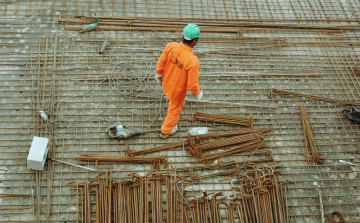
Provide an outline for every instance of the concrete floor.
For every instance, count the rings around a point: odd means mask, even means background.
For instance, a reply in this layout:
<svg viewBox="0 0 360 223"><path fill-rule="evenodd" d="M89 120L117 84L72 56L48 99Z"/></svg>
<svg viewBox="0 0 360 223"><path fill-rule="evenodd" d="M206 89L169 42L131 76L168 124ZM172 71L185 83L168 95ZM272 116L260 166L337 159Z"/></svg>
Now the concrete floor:
<svg viewBox="0 0 360 223"><path fill-rule="evenodd" d="M232 19L253 19L248 21L282 24L301 24L323 26L356 26L340 33L322 32L259 30L244 30L240 33L205 32L194 50L200 61L200 75L199 82L206 100L246 104L246 106L221 103L187 103L180 117L192 120L195 112L217 113L245 117L252 113L255 127L272 127L267 141L268 149L272 150L276 164L282 167L280 179L294 181L289 185L288 204L291 222L322 222L318 193L322 192L325 217L333 211L342 211L347 222L360 221L359 167L340 163L340 159L359 165L359 125L341 114L346 105L293 96L269 97L269 89L275 88L324 97L355 102L359 101L359 75L354 72L355 63L359 63L359 30L360 4L354 0L289 1L285 0L197 1L142 1L138 0L110 1L11 1L0 2L0 10L3 14L0 29L1 120L0 149L1 158L0 169L0 222L76 222L76 193L66 184L72 181L89 181L106 169L94 172L57 162L47 162L43 171L37 172L26 169L26 160L33 136L40 136L52 139L49 156L56 159L96 169L94 162L79 162L75 157L80 153L97 153L113 155L125 155L125 149L137 150L187 139L187 131L194 127L208 126L209 132L216 132L220 129L233 130L244 127L208 122L201 123L183 120L178 123L179 134L165 140L159 138L159 125L165 117L167 105L156 98L129 97L125 95L137 89L137 93L155 96L161 95L161 88L153 79L157 59L168 41L179 41L180 32L160 31L95 31L80 35L75 31L64 29L70 27L80 27L78 24L58 23L58 19L74 19L75 15L89 15L92 10L100 16L181 17ZM327 158L323 164L307 163L304 155L305 143L298 105L305 105L320 155ZM142 136L124 140L116 140L108 138L107 125L120 120L128 128L140 128L149 131ZM186 189L196 195L204 191L230 193L230 183L218 182L222 177L205 178ZM198 164L185 148L177 148L150 155L165 155L174 168ZM151 165L100 163L100 166L112 166L113 175L120 179L133 171L143 175L149 171ZM245 161L250 153L220 158L220 162L232 160ZM41 109L48 113L51 123L43 121L37 112ZM102 55L97 53L104 40L109 40L110 44ZM125 75L131 79L124 81L114 78L106 79L113 76ZM212 173L206 170L195 173L201 175Z"/></svg>

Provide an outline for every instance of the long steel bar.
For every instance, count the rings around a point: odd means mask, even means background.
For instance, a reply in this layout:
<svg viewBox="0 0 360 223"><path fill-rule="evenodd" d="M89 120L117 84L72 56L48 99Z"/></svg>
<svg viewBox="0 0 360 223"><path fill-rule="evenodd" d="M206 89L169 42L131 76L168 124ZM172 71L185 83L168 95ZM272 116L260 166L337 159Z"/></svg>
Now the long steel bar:
<svg viewBox="0 0 360 223"><path fill-rule="evenodd" d="M281 90L273 88L272 88L270 92L271 95L290 95L294 96L310 98L315 100L326 101L343 104L345 105L360 106L360 103L348 101L321 97L313 95L306 94L289 91L285 90Z"/></svg>

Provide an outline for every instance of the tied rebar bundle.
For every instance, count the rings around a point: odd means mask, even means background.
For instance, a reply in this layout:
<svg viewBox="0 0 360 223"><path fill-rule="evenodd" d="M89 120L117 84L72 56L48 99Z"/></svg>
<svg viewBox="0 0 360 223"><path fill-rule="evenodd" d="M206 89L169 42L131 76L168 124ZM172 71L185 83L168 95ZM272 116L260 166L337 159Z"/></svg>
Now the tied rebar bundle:
<svg viewBox="0 0 360 223"><path fill-rule="evenodd" d="M197 112L196 113L194 117L195 120L209 121L225 123L231 124L235 124L245 126L252 128L253 124L253 119L251 115L247 118L232 116L218 114L214 114Z"/></svg>
<svg viewBox="0 0 360 223"><path fill-rule="evenodd" d="M325 158L327 157L323 157L318 154L317 147L315 144L315 142L313 134L310 123L308 117L305 107L306 106L301 105L300 107L299 105L299 109L302 121L304 131L305 147L305 155L308 160L308 161L315 162L322 162L327 159ZM309 145L311 152L311 160L309 157L307 147Z"/></svg>
<svg viewBox="0 0 360 223"><path fill-rule="evenodd" d="M226 138L210 142L205 143L201 143L197 142L196 137L190 137L189 142L190 145L187 148L190 152L191 155L195 157L199 160L206 163L210 163L213 160L225 156L253 150L257 150L257 149L266 147L264 140L266 136L261 134L256 133L248 134ZM203 151L220 148L239 144L241 145L232 148L217 152L209 154L203 155Z"/></svg>

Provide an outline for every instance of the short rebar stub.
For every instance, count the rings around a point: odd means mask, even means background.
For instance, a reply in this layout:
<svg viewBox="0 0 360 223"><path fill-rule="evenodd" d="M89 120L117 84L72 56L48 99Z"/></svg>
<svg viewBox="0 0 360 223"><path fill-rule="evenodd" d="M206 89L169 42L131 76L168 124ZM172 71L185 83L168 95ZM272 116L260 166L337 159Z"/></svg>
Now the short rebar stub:
<svg viewBox="0 0 360 223"><path fill-rule="evenodd" d="M354 68L354 72L357 74L360 74L360 63L356 63Z"/></svg>

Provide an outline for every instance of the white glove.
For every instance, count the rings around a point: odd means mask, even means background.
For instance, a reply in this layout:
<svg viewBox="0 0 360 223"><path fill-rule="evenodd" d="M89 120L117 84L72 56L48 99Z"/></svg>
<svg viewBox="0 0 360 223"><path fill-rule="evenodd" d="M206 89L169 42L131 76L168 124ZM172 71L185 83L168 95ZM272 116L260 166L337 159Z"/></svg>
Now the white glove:
<svg viewBox="0 0 360 223"><path fill-rule="evenodd" d="M163 79L161 78L163 78L162 75L160 75L156 73L155 80L156 78L157 83L162 84Z"/></svg>
<svg viewBox="0 0 360 223"><path fill-rule="evenodd" d="M200 101L202 99L203 95L202 89L199 94L196 95L198 101Z"/></svg>

